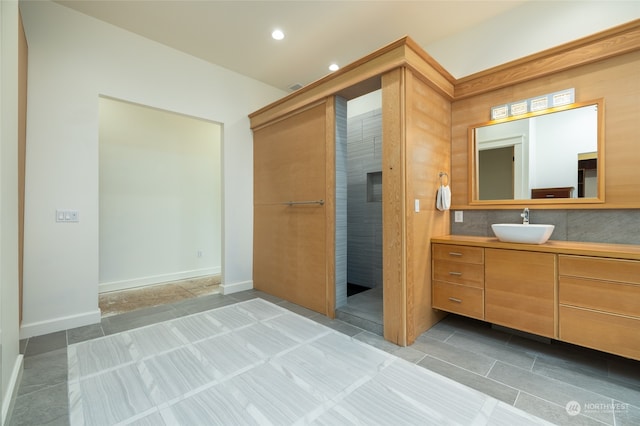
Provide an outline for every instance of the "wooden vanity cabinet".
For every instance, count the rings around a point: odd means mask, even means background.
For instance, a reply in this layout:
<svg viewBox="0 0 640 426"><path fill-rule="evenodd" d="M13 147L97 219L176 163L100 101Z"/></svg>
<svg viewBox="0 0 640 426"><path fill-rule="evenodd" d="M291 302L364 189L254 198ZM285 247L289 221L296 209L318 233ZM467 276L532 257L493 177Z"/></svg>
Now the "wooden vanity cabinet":
<svg viewBox="0 0 640 426"><path fill-rule="evenodd" d="M559 338L564 341L640 360L640 261L568 255L559 255Z"/></svg>
<svg viewBox="0 0 640 426"><path fill-rule="evenodd" d="M488 237L462 236L446 236L432 239L432 308L468 316L506 327L634 359L640 360L640 246L553 241L545 245L528 245L500 242Z"/></svg>
<svg viewBox="0 0 640 426"><path fill-rule="evenodd" d="M556 328L555 324L556 312L556 254L546 253L486 248L485 253L485 320L492 323L551 338L556 338Z"/></svg>
<svg viewBox="0 0 640 426"><path fill-rule="evenodd" d="M432 307L438 309L478 319L484 319L484 248L452 245L434 244L432 248Z"/></svg>

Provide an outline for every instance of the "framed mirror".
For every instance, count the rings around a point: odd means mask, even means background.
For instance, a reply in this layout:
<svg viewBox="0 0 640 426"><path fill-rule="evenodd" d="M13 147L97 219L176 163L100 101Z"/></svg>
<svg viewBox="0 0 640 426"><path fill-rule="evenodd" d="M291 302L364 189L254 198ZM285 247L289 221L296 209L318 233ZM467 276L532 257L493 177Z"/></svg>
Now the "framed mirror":
<svg viewBox="0 0 640 426"><path fill-rule="evenodd" d="M600 100L577 103L475 125L469 128L469 150L470 204L548 204L604 203L604 101Z"/></svg>

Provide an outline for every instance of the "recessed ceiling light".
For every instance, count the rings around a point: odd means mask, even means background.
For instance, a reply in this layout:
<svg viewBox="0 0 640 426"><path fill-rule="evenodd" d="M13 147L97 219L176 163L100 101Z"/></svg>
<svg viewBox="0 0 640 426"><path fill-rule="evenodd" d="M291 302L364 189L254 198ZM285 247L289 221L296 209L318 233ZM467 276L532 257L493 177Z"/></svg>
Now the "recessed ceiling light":
<svg viewBox="0 0 640 426"><path fill-rule="evenodd" d="M278 40L282 40L284 37L285 36L282 30L278 29L276 29L271 34L273 39Z"/></svg>
<svg viewBox="0 0 640 426"><path fill-rule="evenodd" d="M329 70L333 72L333 71L337 71L340 67L337 64L333 63L329 66Z"/></svg>

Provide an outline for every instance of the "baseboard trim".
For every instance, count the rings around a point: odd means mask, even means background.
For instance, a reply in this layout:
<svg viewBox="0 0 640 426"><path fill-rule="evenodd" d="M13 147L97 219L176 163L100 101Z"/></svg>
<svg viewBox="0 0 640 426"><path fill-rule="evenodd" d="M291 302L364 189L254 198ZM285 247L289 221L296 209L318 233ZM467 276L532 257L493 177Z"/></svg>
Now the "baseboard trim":
<svg viewBox="0 0 640 426"><path fill-rule="evenodd" d="M224 283L220 285L222 295L227 295L239 292L253 289L253 283L252 279L247 281L232 283Z"/></svg>
<svg viewBox="0 0 640 426"><path fill-rule="evenodd" d="M99 309L96 310L66 317L55 318L50 320L30 323L23 323L20 329L20 339L43 335L55 332L74 328L93 324L101 322L101 313Z"/></svg>
<svg viewBox="0 0 640 426"><path fill-rule="evenodd" d="M184 271L174 273L157 275L110 282L100 283L98 289L99 293L103 293L122 290L149 286L181 280L213 275L221 275L221 267L213 267L194 270Z"/></svg>
<svg viewBox="0 0 640 426"><path fill-rule="evenodd" d="M14 406L22 376L23 370L23 354L18 354L11 374L6 393L2 401L2 425L8 424Z"/></svg>

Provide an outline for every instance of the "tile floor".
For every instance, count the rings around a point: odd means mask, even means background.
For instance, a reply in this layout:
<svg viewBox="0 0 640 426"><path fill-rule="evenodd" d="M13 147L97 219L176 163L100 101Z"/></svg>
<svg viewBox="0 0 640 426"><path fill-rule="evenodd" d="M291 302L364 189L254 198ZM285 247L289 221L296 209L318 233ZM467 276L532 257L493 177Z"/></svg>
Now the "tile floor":
<svg viewBox="0 0 640 426"><path fill-rule="evenodd" d="M640 362L625 359L564 344L539 342L491 328L487 323L451 315L420 336L411 347L402 348L385 341L377 335L340 320L332 320L294 304L255 290L228 295L214 294L103 318L102 323L32 338L20 343L25 356L23 377L9 425L69 425L67 374L67 345L223 306L258 297L262 298L385 351L389 352L553 423L563 425L640 425Z"/></svg>
<svg viewBox="0 0 640 426"><path fill-rule="evenodd" d="M383 335L383 292L381 287L371 289L352 295L347 298L347 305L341 307L336 310L336 318L361 328L379 335Z"/></svg>
<svg viewBox="0 0 640 426"><path fill-rule="evenodd" d="M520 425L549 425L542 420L484 394L292 312L283 307L259 298L148 326L74 344L68 346L69 406L71 425L135 424L226 425L260 424L279 425L297 424L330 425L353 424L354 418L360 424L462 424L486 425L508 422Z"/></svg>

